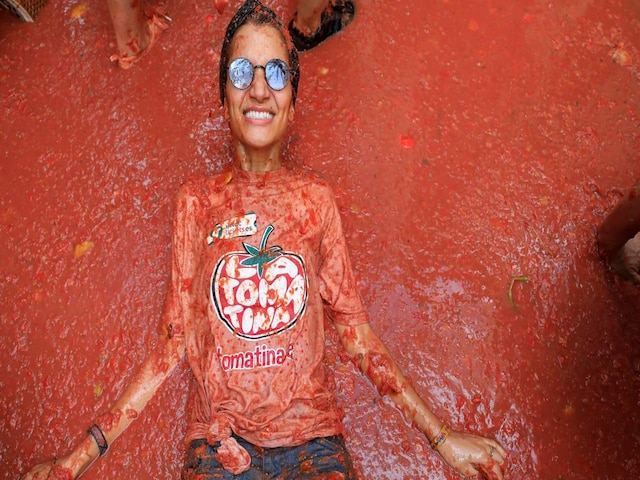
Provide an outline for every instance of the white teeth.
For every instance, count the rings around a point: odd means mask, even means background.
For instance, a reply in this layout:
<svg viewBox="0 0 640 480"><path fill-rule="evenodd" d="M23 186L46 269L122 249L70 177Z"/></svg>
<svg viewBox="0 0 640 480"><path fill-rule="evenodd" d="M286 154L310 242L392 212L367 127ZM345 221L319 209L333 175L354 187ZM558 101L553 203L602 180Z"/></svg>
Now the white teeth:
<svg viewBox="0 0 640 480"><path fill-rule="evenodd" d="M247 118L254 119L271 119L275 116L272 113L264 111L253 111L251 110L244 113Z"/></svg>

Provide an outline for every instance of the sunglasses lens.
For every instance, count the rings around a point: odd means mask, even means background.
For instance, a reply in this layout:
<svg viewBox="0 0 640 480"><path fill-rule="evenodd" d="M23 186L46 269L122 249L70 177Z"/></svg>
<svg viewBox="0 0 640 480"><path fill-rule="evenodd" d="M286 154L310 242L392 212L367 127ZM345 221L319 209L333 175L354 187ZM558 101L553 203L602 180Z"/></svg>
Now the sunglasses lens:
<svg viewBox="0 0 640 480"><path fill-rule="evenodd" d="M237 58L231 62L228 68L229 79L234 87L242 90L246 89L250 86L253 79L253 73L254 71L253 66L247 58Z"/></svg>
<svg viewBox="0 0 640 480"><path fill-rule="evenodd" d="M265 75L269 86L274 90L282 90L286 86L289 79L289 70L285 62L279 59L272 59L265 65Z"/></svg>

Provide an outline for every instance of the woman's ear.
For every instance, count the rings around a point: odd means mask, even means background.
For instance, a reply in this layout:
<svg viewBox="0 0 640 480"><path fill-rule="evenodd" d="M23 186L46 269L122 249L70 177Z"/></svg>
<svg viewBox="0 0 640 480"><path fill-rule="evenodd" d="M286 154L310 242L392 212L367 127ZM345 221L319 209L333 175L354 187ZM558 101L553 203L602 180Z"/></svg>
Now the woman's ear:
<svg viewBox="0 0 640 480"><path fill-rule="evenodd" d="M295 112L295 108L292 102L289 109L288 117L288 121L291 122L293 121Z"/></svg>

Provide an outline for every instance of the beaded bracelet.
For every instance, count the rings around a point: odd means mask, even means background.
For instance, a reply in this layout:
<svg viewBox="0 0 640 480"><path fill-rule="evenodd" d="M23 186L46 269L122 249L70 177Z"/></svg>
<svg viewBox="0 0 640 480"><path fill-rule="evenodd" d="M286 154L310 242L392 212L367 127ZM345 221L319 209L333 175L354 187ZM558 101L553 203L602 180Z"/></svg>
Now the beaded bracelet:
<svg viewBox="0 0 640 480"><path fill-rule="evenodd" d="M435 436L430 445L433 450L438 451L439 447L445 442L448 437L450 432L450 428L447 424L443 424L443 425L438 434Z"/></svg>
<svg viewBox="0 0 640 480"><path fill-rule="evenodd" d="M103 456L107 452L108 448L108 443L106 437L101 429L98 424L94 424L88 429L87 433L91 435L95 441L98 447L99 451L99 456Z"/></svg>

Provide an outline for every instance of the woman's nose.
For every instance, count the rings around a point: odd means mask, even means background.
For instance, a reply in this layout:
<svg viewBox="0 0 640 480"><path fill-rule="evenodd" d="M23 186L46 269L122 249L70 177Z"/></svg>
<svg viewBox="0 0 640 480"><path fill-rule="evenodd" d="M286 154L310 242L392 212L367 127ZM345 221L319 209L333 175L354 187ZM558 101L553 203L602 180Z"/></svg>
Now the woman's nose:
<svg viewBox="0 0 640 480"><path fill-rule="evenodd" d="M264 68L257 66L254 71L254 76L253 81L250 88L250 94L258 100L263 100L269 97L270 91L266 78L266 76Z"/></svg>

